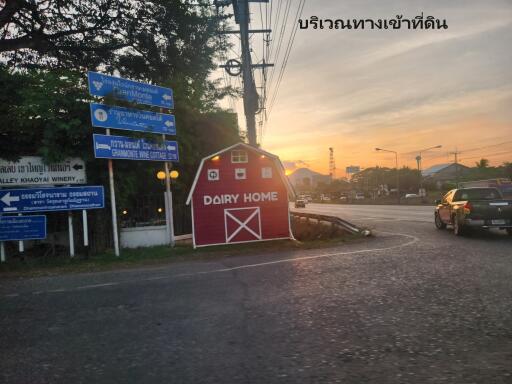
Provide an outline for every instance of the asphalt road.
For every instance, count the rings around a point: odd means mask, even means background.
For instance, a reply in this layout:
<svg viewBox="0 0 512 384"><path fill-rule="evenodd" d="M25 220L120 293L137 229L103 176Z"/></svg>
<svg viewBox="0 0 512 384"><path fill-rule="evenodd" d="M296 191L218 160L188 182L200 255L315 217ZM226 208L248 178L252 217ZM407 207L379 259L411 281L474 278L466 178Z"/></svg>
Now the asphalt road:
<svg viewBox="0 0 512 384"><path fill-rule="evenodd" d="M512 383L512 238L497 232L478 233L466 238L456 238L450 230L437 231L432 224L432 208L426 207L312 205L306 211L336 214L375 229L376 237L335 248L245 256L208 262L181 263L156 268L16 280L0 280L0 383L391 383Z"/></svg>

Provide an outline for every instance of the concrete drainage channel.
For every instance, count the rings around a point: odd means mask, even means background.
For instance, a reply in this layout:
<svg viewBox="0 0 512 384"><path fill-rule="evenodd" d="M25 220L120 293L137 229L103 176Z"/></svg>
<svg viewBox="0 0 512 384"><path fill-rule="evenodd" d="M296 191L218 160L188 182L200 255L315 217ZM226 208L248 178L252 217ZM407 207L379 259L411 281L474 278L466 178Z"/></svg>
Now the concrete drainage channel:
<svg viewBox="0 0 512 384"><path fill-rule="evenodd" d="M333 227L337 227L349 233L366 237L372 234L370 230L365 228L361 228L347 221L336 216L299 212L289 212L293 219L294 218L301 220L303 217L307 221L314 220L318 223L330 223Z"/></svg>

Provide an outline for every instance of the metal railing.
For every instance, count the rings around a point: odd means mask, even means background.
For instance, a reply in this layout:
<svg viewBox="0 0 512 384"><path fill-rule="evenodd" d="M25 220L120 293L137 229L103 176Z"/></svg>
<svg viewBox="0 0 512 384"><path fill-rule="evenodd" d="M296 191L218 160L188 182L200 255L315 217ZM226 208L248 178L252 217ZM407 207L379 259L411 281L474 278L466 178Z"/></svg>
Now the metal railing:
<svg viewBox="0 0 512 384"><path fill-rule="evenodd" d="M367 229L359 227L347 221L336 216L332 216L319 214L309 213L295 211L290 212L291 217L306 218L307 220L312 219L318 222L327 222L337 226L349 232L349 233L361 235L366 237L371 235L371 231Z"/></svg>

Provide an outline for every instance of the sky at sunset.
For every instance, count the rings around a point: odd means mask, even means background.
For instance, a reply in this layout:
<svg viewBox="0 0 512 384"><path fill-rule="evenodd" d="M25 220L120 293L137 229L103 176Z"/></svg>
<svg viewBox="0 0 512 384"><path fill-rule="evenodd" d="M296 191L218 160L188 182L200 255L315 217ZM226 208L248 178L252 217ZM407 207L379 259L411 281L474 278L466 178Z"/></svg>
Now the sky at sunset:
<svg viewBox="0 0 512 384"><path fill-rule="evenodd" d="M411 19L422 12L447 21L449 28L445 30L298 30L276 102L264 131L261 147L278 155L289 169L305 166L323 173L328 173L328 147L334 147L338 176L344 176L345 166L394 166L394 155L374 152L376 146L400 152L400 165L416 167L417 150L441 144L443 148L424 153L423 167L453 161L452 151L459 149L461 162L471 165L482 157L487 157L494 166L512 158L512 0L450 0L441 1L387 0L307 0L302 17L337 18L389 19L399 15ZM245 124L242 106L240 102L235 104L243 128ZM254 28L262 26L256 22L258 5L252 4ZM255 48L253 62L262 53ZM291 31L293 20L291 16L287 28ZM292 0L294 8L299 0Z"/></svg>

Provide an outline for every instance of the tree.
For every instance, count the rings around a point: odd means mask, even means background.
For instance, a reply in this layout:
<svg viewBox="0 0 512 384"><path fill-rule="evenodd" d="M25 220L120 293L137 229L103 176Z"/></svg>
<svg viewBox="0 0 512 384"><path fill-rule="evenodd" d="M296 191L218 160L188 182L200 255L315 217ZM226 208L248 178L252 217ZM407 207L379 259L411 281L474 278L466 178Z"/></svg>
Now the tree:
<svg viewBox="0 0 512 384"><path fill-rule="evenodd" d="M382 187L387 185L389 190L396 188L397 170L383 167L370 167L354 175L351 182L354 184L359 191L372 192L378 192ZM418 170L405 167L398 170L400 181L400 191L412 192L418 190L420 179L420 173Z"/></svg>
<svg viewBox="0 0 512 384"><path fill-rule="evenodd" d="M80 63L85 64L92 61L98 64L112 56L115 51L130 44L132 34L144 21L144 1L102 0L44 0L40 1L26 0L0 0L0 29L0 52L7 53L4 57L8 57L11 65L34 64L41 66L68 66Z"/></svg>
<svg viewBox="0 0 512 384"><path fill-rule="evenodd" d="M85 69L102 71L138 80L172 87L175 95L177 129L180 148L180 162L173 165L181 174L174 187L176 206L182 210L177 213L177 227L190 230L190 217L184 201L201 158L224 147L240 140L236 115L217 108L216 101L232 89L222 89L208 78L214 66L215 55L226 49L226 43L216 34L219 20L212 12L206 1L193 2L185 0L122 1L62 0L34 2L30 0L0 2L0 49L4 65L0 64L0 112L2 119L0 126L0 156L5 159L14 159L29 155L41 155L48 163L72 156L84 158L87 162L88 183L108 186L105 160L94 159L92 153L92 132L104 133L103 129L91 128L88 103L91 99L87 91ZM163 189L156 179L156 172L162 168L162 163L115 161L115 172L118 208L138 203L140 196L152 193L162 195ZM91 219L103 225L95 237L96 242L101 234L107 240L108 210L99 210L91 214ZM109 22L99 20L102 16L109 18ZM137 132L130 132L129 136L139 136ZM71 13L75 20L68 20ZM146 105L144 109L155 109ZM21 44L29 40L30 44Z"/></svg>
<svg viewBox="0 0 512 384"><path fill-rule="evenodd" d="M480 169L484 169L489 167L489 160L484 158L481 159L475 163L476 167Z"/></svg>
<svg viewBox="0 0 512 384"><path fill-rule="evenodd" d="M503 165L504 176L512 179L512 162L505 162Z"/></svg>

